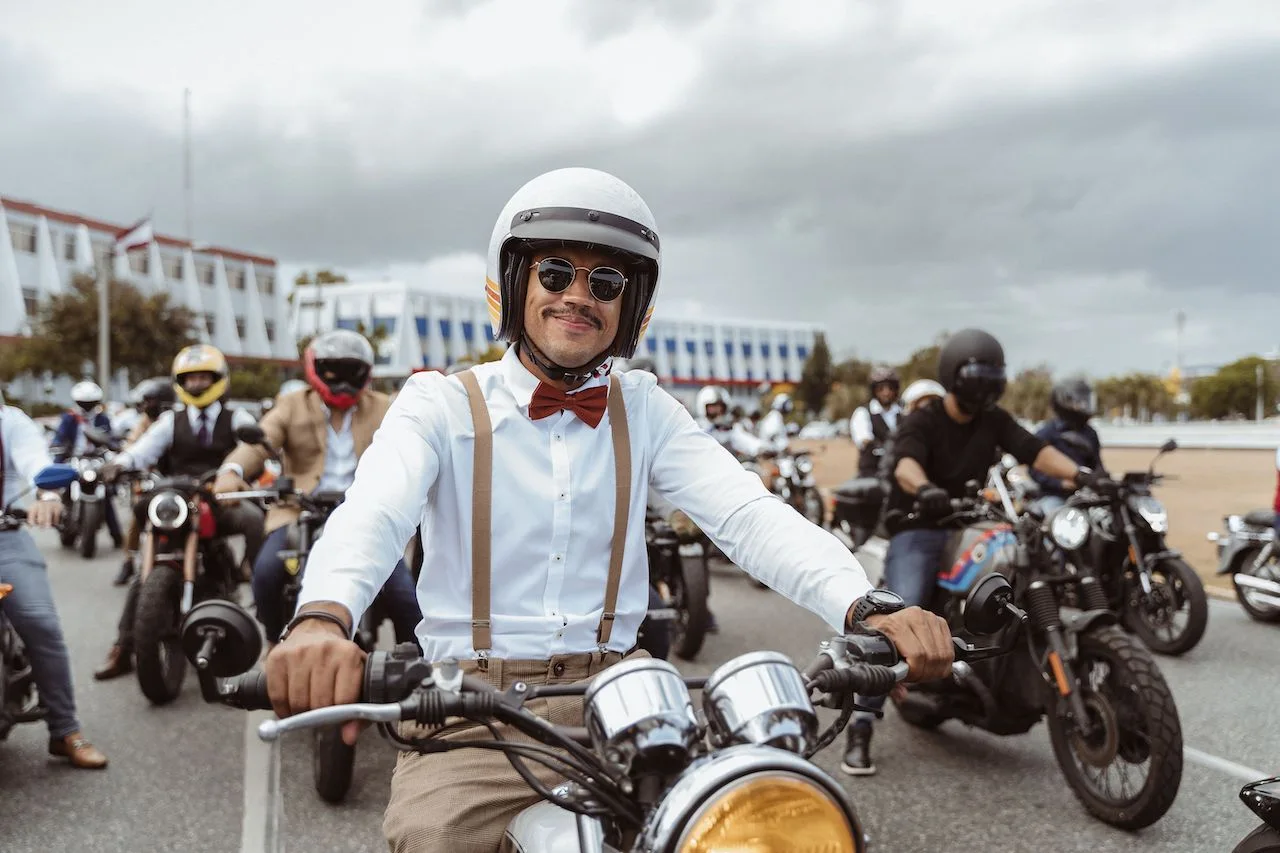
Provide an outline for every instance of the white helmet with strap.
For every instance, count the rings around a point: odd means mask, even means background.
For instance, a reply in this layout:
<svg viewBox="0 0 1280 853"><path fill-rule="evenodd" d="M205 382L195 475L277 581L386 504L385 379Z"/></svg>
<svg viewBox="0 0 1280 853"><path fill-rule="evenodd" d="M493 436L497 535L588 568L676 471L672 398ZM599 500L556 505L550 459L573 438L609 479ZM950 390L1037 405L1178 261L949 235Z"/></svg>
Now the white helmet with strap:
<svg viewBox="0 0 1280 853"><path fill-rule="evenodd" d="M547 242L591 245L619 252L628 258L619 329L611 345L582 367L567 368L555 364L526 347L535 364L553 379L585 381L610 357L631 358L652 314L659 279L660 245L652 212L636 191L615 176L590 168L565 168L544 173L525 184L509 200L495 223L487 254L486 296L496 339L527 345L523 325L528 263L537 246Z"/></svg>
<svg viewBox="0 0 1280 853"><path fill-rule="evenodd" d="M724 404L727 413L730 405L730 400L727 393L721 386L711 385L700 389L695 398L695 409L698 417L706 418L706 407L717 403Z"/></svg>

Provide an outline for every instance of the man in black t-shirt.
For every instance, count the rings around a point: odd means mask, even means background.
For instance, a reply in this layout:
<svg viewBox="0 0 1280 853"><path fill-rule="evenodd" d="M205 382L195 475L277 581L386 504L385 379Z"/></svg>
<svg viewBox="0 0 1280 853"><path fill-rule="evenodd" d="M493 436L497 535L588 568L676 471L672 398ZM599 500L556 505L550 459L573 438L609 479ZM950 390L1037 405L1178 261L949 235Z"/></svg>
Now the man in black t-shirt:
<svg viewBox="0 0 1280 853"><path fill-rule="evenodd" d="M950 513L950 499L964 496L967 481L984 482L989 469L1005 451L1037 470L1073 486L1100 481L1090 469L1078 467L1070 458L1019 425L1008 412L996 405L1006 386L1005 361L1002 346L992 335L971 328L954 334L940 350L938 374L947 396L912 412L900 421L893 441L894 465L885 523L891 538L884 565L885 585L909 605L928 606L950 530L936 528L935 521ZM842 768L849 775L870 775L876 772L868 751L874 714L860 711L849 733L848 747ZM884 697L858 697L861 705L882 708ZM903 517L917 507L922 519L908 523Z"/></svg>

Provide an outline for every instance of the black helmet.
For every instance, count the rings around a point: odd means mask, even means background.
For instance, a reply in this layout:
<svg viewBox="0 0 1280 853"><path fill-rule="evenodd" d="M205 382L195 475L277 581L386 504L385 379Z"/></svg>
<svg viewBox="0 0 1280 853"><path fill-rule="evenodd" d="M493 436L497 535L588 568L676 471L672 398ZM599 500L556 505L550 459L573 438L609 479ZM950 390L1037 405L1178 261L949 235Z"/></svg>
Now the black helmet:
<svg viewBox="0 0 1280 853"><path fill-rule="evenodd" d="M1069 424L1081 426L1094 414L1092 402L1092 389L1087 380L1081 377L1071 377L1059 381L1053 388L1051 398L1051 405L1056 415Z"/></svg>
<svg viewBox="0 0 1280 853"><path fill-rule="evenodd" d="M177 400L176 394L172 380L166 376L148 378L139 383L135 390L141 411L154 421L165 410L173 407Z"/></svg>
<svg viewBox="0 0 1280 853"><path fill-rule="evenodd" d="M873 393L878 385L887 384L891 386L896 394L900 387L900 381L897 372L891 367L876 367L870 372L869 381L869 386Z"/></svg>
<svg viewBox="0 0 1280 853"><path fill-rule="evenodd" d="M1003 348L995 337L984 331L976 329L964 329L951 336L941 349L938 366L938 378L945 389L955 395L962 411L972 414L993 408L1005 390L1007 383Z"/></svg>

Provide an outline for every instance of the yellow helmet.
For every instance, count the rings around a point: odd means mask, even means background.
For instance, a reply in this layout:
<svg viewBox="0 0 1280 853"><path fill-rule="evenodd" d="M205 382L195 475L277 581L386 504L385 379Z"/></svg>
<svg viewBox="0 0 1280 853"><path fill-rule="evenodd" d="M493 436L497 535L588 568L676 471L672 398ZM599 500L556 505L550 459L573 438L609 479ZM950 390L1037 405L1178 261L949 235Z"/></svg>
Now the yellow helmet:
<svg viewBox="0 0 1280 853"><path fill-rule="evenodd" d="M215 347L205 344L197 344L185 348L178 353L172 364L172 375L175 391L180 401L187 405L199 408L205 408L222 397L227 392L229 381L229 369L223 353ZM215 380L207 389L198 395L193 395L185 390L182 384L182 377L189 374L202 372L214 373Z"/></svg>

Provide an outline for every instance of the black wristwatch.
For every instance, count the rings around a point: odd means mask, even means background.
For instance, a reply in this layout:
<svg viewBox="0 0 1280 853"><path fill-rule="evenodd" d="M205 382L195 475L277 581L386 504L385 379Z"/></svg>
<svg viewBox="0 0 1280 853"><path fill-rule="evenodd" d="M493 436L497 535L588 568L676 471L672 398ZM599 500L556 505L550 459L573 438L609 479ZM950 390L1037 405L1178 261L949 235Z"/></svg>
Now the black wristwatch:
<svg viewBox="0 0 1280 853"><path fill-rule="evenodd" d="M898 594L886 589L873 589L855 602L850 621L853 627L873 615L894 613L907 607L904 601Z"/></svg>

